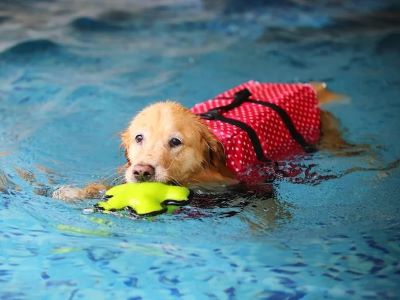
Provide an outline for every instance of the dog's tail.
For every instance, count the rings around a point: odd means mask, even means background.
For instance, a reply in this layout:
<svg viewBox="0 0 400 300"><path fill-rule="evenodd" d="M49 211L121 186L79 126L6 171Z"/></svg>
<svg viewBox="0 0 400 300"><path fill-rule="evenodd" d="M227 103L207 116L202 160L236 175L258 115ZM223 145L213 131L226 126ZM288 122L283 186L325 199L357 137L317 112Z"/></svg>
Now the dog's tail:
<svg viewBox="0 0 400 300"><path fill-rule="evenodd" d="M320 105L323 104L339 101L343 100L346 96L342 94L336 93L331 91L327 88L327 84L324 82L310 82L310 85L313 87L317 94L318 101Z"/></svg>

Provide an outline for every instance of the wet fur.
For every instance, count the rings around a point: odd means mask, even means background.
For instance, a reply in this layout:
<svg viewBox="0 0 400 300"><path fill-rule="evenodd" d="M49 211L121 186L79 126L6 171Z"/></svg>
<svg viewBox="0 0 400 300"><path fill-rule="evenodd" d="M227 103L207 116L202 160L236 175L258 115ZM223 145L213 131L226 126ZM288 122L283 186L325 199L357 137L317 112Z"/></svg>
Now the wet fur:
<svg viewBox="0 0 400 300"><path fill-rule="evenodd" d="M127 182L135 182L132 169L135 164L147 164L155 167L155 181L166 182L173 182L183 185L191 185L208 182L217 183L234 183L234 176L228 169L225 164L224 150L221 144L200 118L176 102L167 101L154 104L146 108L134 118L127 129L121 135L122 143L128 162L125 177ZM182 140L182 145L172 148L167 143L173 136ZM135 137L138 133L144 136L143 142L139 144L135 142Z"/></svg>
<svg viewBox="0 0 400 300"><path fill-rule="evenodd" d="M224 150L221 144L203 121L188 109L173 101L165 101L148 106L134 117L126 130L121 133L122 146L125 152L127 163L124 167L125 178L127 182L134 182L133 167L137 164L147 164L155 167L155 181L166 182L172 182L187 186L218 186L238 183L231 171L226 167ZM321 111L321 140L317 148L334 152L352 147L340 136L339 123L333 115L328 112ZM106 185L96 183L89 185L82 189L71 188L55 195L58 198L69 198L62 194L70 194L72 198L92 198L99 194L99 191L106 189ZM329 91L324 83L311 83L316 91L319 103L324 104L337 100L341 96ZM169 147L168 142L173 136L182 140L183 144L176 148ZM139 144L135 142L135 137L138 133L144 136L143 142Z"/></svg>

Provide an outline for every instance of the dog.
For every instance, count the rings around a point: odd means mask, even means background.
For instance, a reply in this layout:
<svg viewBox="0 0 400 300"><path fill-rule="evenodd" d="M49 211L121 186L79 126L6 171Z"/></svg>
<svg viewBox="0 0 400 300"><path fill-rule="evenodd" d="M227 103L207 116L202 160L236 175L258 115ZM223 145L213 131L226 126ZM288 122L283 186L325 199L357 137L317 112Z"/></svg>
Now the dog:
<svg viewBox="0 0 400 300"><path fill-rule="evenodd" d="M182 185L191 187L196 186L206 186L211 187L231 185L239 182L237 174L228 167L224 147L201 116L195 114L189 109L174 101L166 101L153 104L145 108L132 119L129 125L121 134L121 142L127 161L126 165L122 168L126 182L133 182L154 181ZM321 140L316 144L317 149L322 149L334 152L352 148L350 144L345 141L340 134L339 123L331 113L320 110L320 122ZM53 193L53 198L68 200L99 197L100 192L108 188L107 184L95 183L87 186L82 189L68 186L62 187ZM328 90L325 83L309 83L315 92L319 105L340 99L342 97Z"/></svg>

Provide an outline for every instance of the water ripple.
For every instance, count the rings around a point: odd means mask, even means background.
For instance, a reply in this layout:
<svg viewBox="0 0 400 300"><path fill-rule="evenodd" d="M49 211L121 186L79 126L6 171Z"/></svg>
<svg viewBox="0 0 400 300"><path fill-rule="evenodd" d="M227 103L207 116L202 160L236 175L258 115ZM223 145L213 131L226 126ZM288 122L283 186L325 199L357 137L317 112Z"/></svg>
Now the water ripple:
<svg viewBox="0 0 400 300"><path fill-rule="evenodd" d="M112 31L121 30L124 28L120 26L119 26L97 19L89 17L80 17L71 22L71 25L74 29L82 31Z"/></svg>

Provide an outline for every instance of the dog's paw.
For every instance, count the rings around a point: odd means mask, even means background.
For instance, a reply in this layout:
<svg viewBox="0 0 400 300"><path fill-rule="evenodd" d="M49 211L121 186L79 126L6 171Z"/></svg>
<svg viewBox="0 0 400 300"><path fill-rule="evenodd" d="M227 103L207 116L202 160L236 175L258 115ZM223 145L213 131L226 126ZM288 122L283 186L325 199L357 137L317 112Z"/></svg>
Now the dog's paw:
<svg viewBox="0 0 400 300"><path fill-rule="evenodd" d="M81 199L82 199L82 189L76 187L68 186L61 186L52 193L52 198L53 198L66 201L75 201Z"/></svg>

